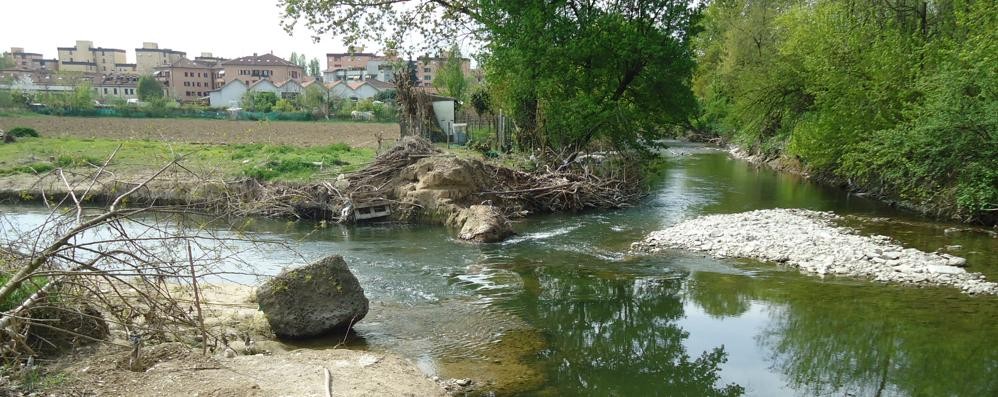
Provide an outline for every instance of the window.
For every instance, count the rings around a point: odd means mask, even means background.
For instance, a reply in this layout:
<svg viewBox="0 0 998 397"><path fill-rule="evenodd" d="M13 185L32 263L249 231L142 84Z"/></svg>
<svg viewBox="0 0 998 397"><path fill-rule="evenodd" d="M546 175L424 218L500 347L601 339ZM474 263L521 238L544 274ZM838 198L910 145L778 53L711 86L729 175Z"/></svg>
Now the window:
<svg viewBox="0 0 998 397"><path fill-rule="evenodd" d="M423 73L429 73L431 72L431 68L427 67L425 67L423 71L425 72Z"/></svg>
<svg viewBox="0 0 998 397"><path fill-rule="evenodd" d="M116 96L118 94L118 90L119 89L115 88L114 87L113 92Z"/></svg>
<svg viewBox="0 0 998 397"><path fill-rule="evenodd" d="M424 80L428 81L432 80L432 76L428 75L425 75L424 78Z"/></svg>
<svg viewBox="0 0 998 397"><path fill-rule="evenodd" d="M108 94L108 90L107 88L103 88L103 92L105 95Z"/></svg>

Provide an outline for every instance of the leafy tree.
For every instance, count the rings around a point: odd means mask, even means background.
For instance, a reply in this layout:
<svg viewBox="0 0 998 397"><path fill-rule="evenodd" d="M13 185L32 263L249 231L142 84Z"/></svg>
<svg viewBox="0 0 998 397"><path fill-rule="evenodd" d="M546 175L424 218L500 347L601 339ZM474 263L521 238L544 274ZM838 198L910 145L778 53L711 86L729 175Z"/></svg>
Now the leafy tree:
<svg viewBox="0 0 998 397"><path fill-rule="evenodd" d="M705 12L705 33L696 40L700 60L694 84L700 109L700 126L768 157L794 157L813 173L841 180L965 219L994 223L998 218L998 182L996 144L998 77L993 55L998 49L998 6L994 2L970 0L872 2L776 0L729 0L712 2Z"/></svg>
<svg viewBox="0 0 998 397"><path fill-rule="evenodd" d="M491 99L487 88L483 85L479 85L470 93L470 101L473 108L479 116L483 115L487 113L491 113Z"/></svg>
<svg viewBox="0 0 998 397"><path fill-rule="evenodd" d="M264 91L265 92L247 92L242 99L242 107L248 111L259 112L265 112L263 113L271 112L278 101L276 93Z"/></svg>
<svg viewBox="0 0 998 397"><path fill-rule="evenodd" d="M321 77L321 69L319 61L317 58L312 58L308 64L308 74L313 77L317 78Z"/></svg>
<svg viewBox="0 0 998 397"><path fill-rule="evenodd" d="M162 98L164 95L164 86L152 76L147 75L140 77L137 83L137 94L139 99L143 101L149 101L155 98Z"/></svg>
<svg viewBox="0 0 998 397"><path fill-rule="evenodd" d="M15 67L15 63L10 53L5 52L2 54L0 54L0 69Z"/></svg>
<svg viewBox="0 0 998 397"><path fill-rule="evenodd" d="M406 2L281 0L285 29L291 31L300 20L317 33L342 36L347 42L369 41L402 43L406 34L418 35L424 48L439 48L454 37L468 35L485 43L486 55L484 61L494 105L514 116L518 125L517 141L523 148L542 146L580 150L594 140L634 148L653 143L663 135L662 124L682 123L696 107L689 80L694 67L691 38L696 33L699 9L683 0L625 0L613 2L560 1L556 2L524 2L520 1L460 2L421 0ZM364 24L340 23L349 20L370 21Z"/></svg>
<svg viewBox="0 0 998 397"><path fill-rule="evenodd" d="M324 90L314 84L307 87L301 99L302 106L308 111L319 114L324 118L328 119L330 103Z"/></svg>
<svg viewBox="0 0 998 397"><path fill-rule="evenodd" d="M87 80L82 80L74 89L69 104L73 109L91 109L95 107L94 98L94 90L91 83Z"/></svg>
<svg viewBox="0 0 998 397"><path fill-rule="evenodd" d="M453 44L449 51L442 67L434 78L432 83L435 87L446 95L455 98L459 101L464 101L466 95L471 83L462 68L462 56L457 44Z"/></svg>
<svg viewBox="0 0 998 397"><path fill-rule="evenodd" d="M272 110L279 112L293 112L298 110L296 104L291 100L282 98L278 99L274 105Z"/></svg>
<svg viewBox="0 0 998 397"><path fill-rule="evenodd" d="M373 98L374 100L384 102L394 102L397 95L397 91L393 89L388 89L383 91L378 92Z"/></svg>

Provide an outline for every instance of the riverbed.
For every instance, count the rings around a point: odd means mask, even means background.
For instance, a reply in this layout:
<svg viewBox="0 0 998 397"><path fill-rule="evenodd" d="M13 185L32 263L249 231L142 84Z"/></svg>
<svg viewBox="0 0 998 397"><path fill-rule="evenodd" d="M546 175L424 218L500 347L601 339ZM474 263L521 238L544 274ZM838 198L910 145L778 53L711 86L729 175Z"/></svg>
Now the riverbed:
<svg viewBox="0 0 998 397"><path fill-rule="evenodd" d="M931 220L790 175L779 174L729 158L725 152L674 142L666 152L670 161L647 199L632 209L606 212L534 218L513 225L519 235L502 244L477 245L456 241L443 227L383 225L351 227L255 219L245 227L253 236L285 240L307 260L334 253L345 256L372 301L371 313L358 327L350 348L392 351L407 357L428 373L447 378L473 378L482 393L530 395L746 395L753 396L874 395L931 395L980 396L998 394L998 297L968 296L946 287L913 288L845 277L813 277L776 264L740 259L714 259L679 250L652 255L629 254L630 244L655 231L697 216L772 208L802 208L836 213L841 223L862 233L888 236L904 246L930 252L941 249L967 260L965 269L998 280L998 239L991 231ZM253 272L271 274L302 261L277 247L248 253ZM17 223L29 224L42 213L30 207L6 207L2 210ZM318 341L297 345L302 348L327 348L341 341ZM249 275L228 275L228 281L252 284L258 281Z"/></svg>

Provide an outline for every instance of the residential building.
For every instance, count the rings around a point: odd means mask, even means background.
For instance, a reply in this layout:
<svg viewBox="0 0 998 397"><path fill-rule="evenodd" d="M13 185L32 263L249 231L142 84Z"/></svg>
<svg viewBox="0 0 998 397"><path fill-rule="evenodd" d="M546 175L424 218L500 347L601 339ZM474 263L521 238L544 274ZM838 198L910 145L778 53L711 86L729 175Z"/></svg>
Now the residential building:
<svg viewBox="0 0 998 397"><path fill-rule="evenodd" d="M362 81L346 81L342 80L330 82L325 84L330 96L346 99L357 100L369 99L386 90L393 89L395 85L378 80L370 79Z"/></svg>
<svg viewBox="0 0 998 397"><path fill-rule="evenodd" d="M209 96L209 92L217 88L216 80L219 72L217 68L198 64L185 58L181 58L170 65L156 67L153 75L163 84L168 96L182 102L193 102Z"/></svg>
<svg viewBox="0 0 998 397"><path fill-rule="evenodd" d="M95 79L92 83L98 97L104 99L116 98L129 99L137 99L137 85L139 77L137 74L115 74L111 75L103 75Z"/></svg>
<svg viewBox="0 0 998 397"><path fill-rule="evenodd" d="M248 92L272 92L279 98L283 98L287 99L296 97L304 92L306 86L296 80L291 79L276 83L268 79L262 79L247 85L242 80L234 79L219 88L208 93L209 102L209 106L216 108L240 107L243 96Z"/></svg>
<svg viewBox="0 0 998 397"><path fill-rule="evenodd" d="M448 58L437 56L438 57L422 56L415 62L417 86L431 86L433 80L438 74L441 69L446 65ZM464 76L473 77L470 58L461 58L461 69Z"/></svg>
<svg viewBox="0 0 998 397"><path fill-rule="evenodd" d="M78 72L108 73L119 71L135 72L135 65L127 63L125 50L109 48L93 47L92 41L77 41L75 47L58 47L59 70L63 71Z"/></svg>
<svg viewBox="0 0 998 397"><path fill-rule="evenodd" d="M249 85L265 79L273 81L300 80L306 76L303 68L272 54L255 55L242 57L226 61L220 63L222 80L226 83L238 79Z"/></svg>
<svg viewBox="0 0 998 397"><path fill-rule="evenodd" d="M326 53L327 67L323 74L324 81L330 82L342 80L365 80L368 73L368 63L384 57L381 57L373 53L355 52L349 52L345 53Z"/></svg>
<svg viewBox="0 0 998 397"><path fill-rule="evenodd" d="M236 108L240 107L241 101L248 90L247 84L238 79L234 79L224 85L218 89L209 92L209 106L215 108Z"/></svg>
<svg viewBox="0 0 998 397"><path fill-rule="evenodd" d="M38 53L31 53L25 52L23 48L17 47L13 47L8 54L14 62L14 69L29 70L48 70L53 71L58 70L58 61L55 59L44 59L43 55Z"/></svg>
<svg viewBox="0 0 998 397"><path fill-rule="evenodd" d="M177 51L170 49L160 49L157 42L143 42L142 47L135 49L136 59L136 72L142 75L152 74L156 67L170 65L185 57L186 53L181 51Z"/></svg>

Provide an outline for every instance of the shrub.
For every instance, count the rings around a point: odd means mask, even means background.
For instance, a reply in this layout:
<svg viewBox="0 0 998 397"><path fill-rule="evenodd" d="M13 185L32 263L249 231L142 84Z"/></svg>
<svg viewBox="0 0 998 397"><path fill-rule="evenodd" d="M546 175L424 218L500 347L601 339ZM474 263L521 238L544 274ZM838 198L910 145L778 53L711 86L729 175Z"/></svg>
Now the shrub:
<svg viewBox="0 0 998 397"><path fill-rule="evenodd" d="M33 128L25 127L15 127L7 133L13 136L19 138L26 137L39 137L39 134Z"/></svg>

